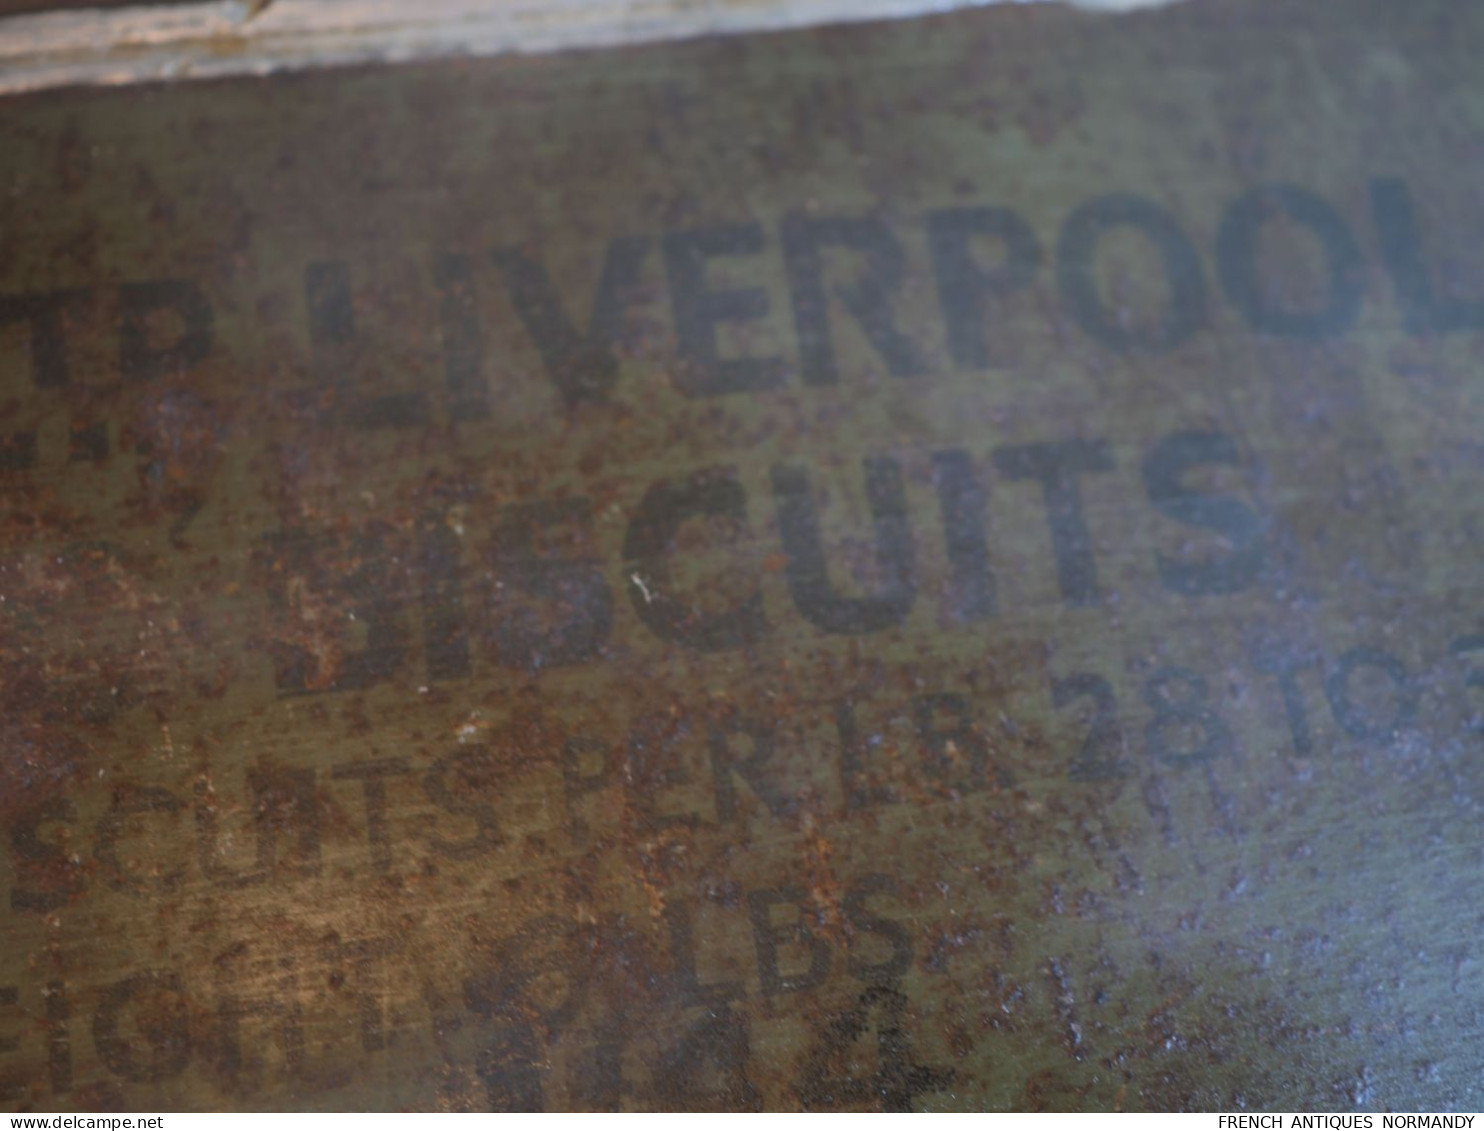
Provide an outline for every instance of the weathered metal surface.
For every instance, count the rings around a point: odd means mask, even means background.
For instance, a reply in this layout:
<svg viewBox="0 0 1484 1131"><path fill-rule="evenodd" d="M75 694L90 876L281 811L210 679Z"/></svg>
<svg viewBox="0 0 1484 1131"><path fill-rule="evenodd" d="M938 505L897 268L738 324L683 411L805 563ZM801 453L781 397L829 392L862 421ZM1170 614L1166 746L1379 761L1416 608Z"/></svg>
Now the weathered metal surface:
<svg viewBox="0 0 1484 1131"><path fill-rule="evenodd" d="M1484 345L1484 8L1460 4L1214 2L1111 23L1048 8L540 60L453 64L14 99L0 107L0 354L3 430L0 1071L16 1108L900 1107L1160 1110L1191 1107L1478 1108L1479 1036L1481 349Z"/></svg>

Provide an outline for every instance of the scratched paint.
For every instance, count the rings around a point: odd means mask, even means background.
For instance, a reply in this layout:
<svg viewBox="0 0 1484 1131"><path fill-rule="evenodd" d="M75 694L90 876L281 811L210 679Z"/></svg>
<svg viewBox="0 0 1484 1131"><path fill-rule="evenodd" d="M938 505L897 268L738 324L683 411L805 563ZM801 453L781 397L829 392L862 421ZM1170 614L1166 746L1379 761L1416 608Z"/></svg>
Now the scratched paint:
<svg viewBox="0 0 1484 1131"><path fill-rule="evenodd" d="M1092 1110L1477 1108L1480 614L1479 366L1484 337L1480 12L1455 4L1207 2L1117 23L1046 6L582 55L456 62L13 98L1 105L0 284L0 697L0 1078L15 1109L859 1108Z"/></svg>

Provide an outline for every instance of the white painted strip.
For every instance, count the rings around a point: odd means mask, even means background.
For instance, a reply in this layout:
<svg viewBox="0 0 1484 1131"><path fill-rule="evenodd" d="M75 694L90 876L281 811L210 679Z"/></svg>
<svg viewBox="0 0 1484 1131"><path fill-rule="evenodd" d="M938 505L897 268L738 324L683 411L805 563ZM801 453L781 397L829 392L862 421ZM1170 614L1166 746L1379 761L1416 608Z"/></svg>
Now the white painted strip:
<svg viewBox="0 0 1484 1131"><path fill-rule="evenodd" d="M1047 0L276 0L213 0L191 5L52 12L0 20L0 94L71 85L114 84L272 72L342 64L594 48L846 22L899 18L998 3L1051 2ZM1118 10L1156 6L1171 0L1073 0L1079 7Z"/></svg>

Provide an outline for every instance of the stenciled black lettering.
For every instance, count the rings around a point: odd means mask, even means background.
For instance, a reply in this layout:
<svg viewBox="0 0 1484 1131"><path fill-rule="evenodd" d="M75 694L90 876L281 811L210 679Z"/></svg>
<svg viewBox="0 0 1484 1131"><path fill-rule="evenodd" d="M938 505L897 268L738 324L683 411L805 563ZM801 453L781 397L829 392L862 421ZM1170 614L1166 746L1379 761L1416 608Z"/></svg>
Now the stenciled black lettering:
<svg viewBox="0 0 1484 1131"><path fill-rule="evenodd" d="M746 894L762 991L770 996L801 991L821 984L829 972L831 962L828 944L811 931L803 919L809 908L800 889L788 887L752 891ZM786 973L780 968L779 948L784 946L801 947L808 953L808 967L801 971ZM773 908L780 905L794 908L799 914L793 922L778 925L773 918Z"/></svg>
<svg viewBox="0 0 1484 1131"><path fill-rule="evenodd" d="M623 1078L623 1058L631 1027L631 1018L620 1010L607 1013L596 1021L591 1032L591 1044L586 1057L578 1061L577 1079L565 1098L565 1106L587 1111L614 1112L622 1110L623 1099L629 1089Z"/></svg>
<svg viewBox="0 0 1484 1131"><path fill-rule="evenodd" d="M344 971L349 970L356 980L356 1001L362 1049L367 1052L382 1051L386 1046L385 988L372 985L373 972L383 964L383 959L401 949L399 940L388 937L342 940L338 933L333 932L324 940L323 949L333 969L330 985L339 990L345 983Z"/></svg>
<svg viewBox="0 0 1484 1131"><path fill-rule="evenodd" d="M797 1092L805 1110L837 1111L861 1104L889 1112L911 1112L914 1098L950 1087L955 1077L953 1070L917 1064L904 1024L908 1000L895 986L873 986L864 991L851 1008L835 1015L819 1033L803 1059ZM874 1049L859 1049L860 1041L874 1035ZM874 1071L867 1074L862 1065L874 1065Z"/></svg>
<svg viewBox="0 0 1484 1131"><path fill-rule="evenodd" d="M997 610L996 584L989 557L984 522L986 504L984 488L967 451L954 449L932 453L934 483L938 497L950 574L945 602L949 616L958 623L971 623L993 617Z"/></svg>
<svg viewBox="0 0 1484 1131"><path fill-rule="evenodd" d="M1367 742L1382 743L1390 741L1401 731L1415 725L1421 692L1410 678L1404 665L1399 658L1383 650L1359 645L1348 650L1341 656L1326 682L1326 694L1335 719L1350 737ZM1371 668L1384 674L1392 687L1395 703L1394 710L1389 718L1378 718L1358 707L1351 697L1351 681L1356 671L1362 668Z"/></svg>
<svg viewBox="0 0 1484 1131"><path fill-rule="evenodd" d="M253 1092L261 1083L260 1064L244 1057L244 1021L266 1022L274 1043L282 1054L285 1073L291 1080L303 1072L306 1050L305 1014L297 993L294 958L242 960L249 952L245 947L239 952L230 952L236 963L218 961L215 970L219 983L217 1000L213 1066L221 1073L225 1087Z"/></svg>
<svg viewBox="0 0 1484 1131"><path fill-rule="evenodd" d="M1361 252L1347 224L1328 203L1311 191L1290 183L1260 187L1240 196L1227 210L1219 227L1216 250L1220 276L1228 296L1253 328L1270 335L1300 339L1317 339L1339 335L1351 327L1359 313L1364 287L1364 265ZM1325 261L1328 277L1328 295L1323 305L1299 309L1284 299L1287 283L1262 271L1261 231L1280 216L1316 239Z"/></svg>
<svg viewBox="0 0 1484 1131"><path fill-rule="evenodd" d="M992 363L986 327L985 308L989 301L1030 287L1040 266L1043 255L1037 237L1024 218L1006 208L975 207L938 210L927 215L927 234L950 356L957 369L982 371ZM987 240L997 240L1003 249L993 267L985 266L975 252L975 244Z"/></svg>
<svg viewBox="0 0 1484 1131"><path fill-rule="evenodd" d="M71 1092L73 1077L73 1065L71 1039L71 1017L70 1002L65 983L58 980L47 982L43 990L47 1031L47 1060L49 1085L54 1096L61 1096Z"/></svg>
<svg viewBox="0 0 1484 1131"><path fill-rule="evenodd" d="M677 594L671 562L679 532L694 518L741 527L747 520L746 495L732 468L707 468L680 479L658 481L646 490L627 529L623 552L630 599L638 618L661 639L677 642L703 652L720 652L753 645L767 632L761 594L756 586L727 610L708 614L698 610L697 601Z"/></svg>
<svg viewBox="0 0 1484 1131"><path fill-rule="evenodd" d="M386 778L411 774L411 767L405 759L393 757L360 762L341 763L330 768L333 780L356 780L361 781L371 864L377 873L384 875L391 870L391 839L388 818Z"/></svg>
<svg viewBox="0 0 1484 1131"><path fill-rule="evenodd" d="M70 462L99 462L107 458L110 452L109 424L102 421L85 421L73 420L69 428L69 444L68 457Z"/></svg>
<svg viewBox="0 0 1484 1131"><path fill-rule="evenodd" d="M897 891L897 883L890 875L873 873L861 877L851 884L842 902L844 913L854 930L861 935L873 934L886 941L890 955L879 962L866 962L855 956L853 938L851 956L846 964L852 977L877 985L895 982L910 969L913 951L910 933L905 926L870 910L867 901L877 896L890 896Z"/></svg>
<svg viewBox="0 0 1484 1131"><path fill-rule="evenodd" d="M120 315L118 364L121 375L129 380L149 380L186 373L208 357L212 348L213 310L197 284L185 280L167 279L122 284L118 292ZM179 331L169 343L156 342L151 326L165 310L173 312L180 323Z"/></svg>
<svg viewBox="0 0 1484 1131"><path fill-rule="evenodd" d="M390 529L377 522L347 536L330 532L314 533L299 527L287 527L262 539L257 554L260 575L264 575L272 602L290 620L307 600L317 646L313 648L296 637L276 636L269 643L279 693L289 695L362 690L392 677L402 668L407 656L407 633L402 621L404 595L391 577ZM321 603L350 615L327 622L315 605ZM363 646L357 650L345 646L353 624L363 633Z"/></svg>
<svg viewBox="0 0 1484 1131"><path fill-rule="evenodd" d="M111 809L96 822L94 855L105 883L115 890L141 893L152 889L168 891L178 888L186 875L183 867L126 868L119 857L118 846L129 825L129 818L146 814L162 813L174 817L184 808L184 804L171 792L159 787L129 785L114 788Z"/></svg>
<svg viewBox="0 0 1484 1131"><path fill-rule="evenodd" d="M544 1109L543 1055L535 1032L538 1026L549 1034L559 1034L570 1024L587 998L589 969L579 956L581 941L594 942L586 932L579 938L568 923L554 915L531 920L497 947L487 966L464 983L464 1005L481 1020L481 1047L475 1070L485 1088L492 1111L530 1111ZM548 987L554 980L561 987L554 992L532 991L538 982Z"/></svg>
<svg viewBox="0 0 1484 1131"><path fill-rule="evenodd" d="M875 566L880 579L873 594L859 597L843 596L831 578L820 529L818 511L808 473L794 466L775 466L771 474L779 529L786 560L785 571L794 604L806 619L827 633L851 635L881 631L901 623L912 609L917 590L915 549L899 464L889 457L864 459L866 491L875 533Z"/></svg>
<svg viewBox="0 0 1484 1131"><path fill-rule="evenodd" d="M421 604L424 652L428 679L432 682L467 678L472 670L468 622L465 605L461 564L463 540L455 529L449 507L432 507L421 516L418 526L418 550L421 581Z"/></svg>
<svg viewBox="0 0 1484 1131"><path fill-rule="evenodd" d="M663 803L669 790L690 785L693 780L691 761L685 754L685 741L693 736L689 719L656 712L637 719L630 730L622 777L630 806L640 826L648 830L657 831L677 826L693 827L698 815L688 809L680 812L667 811Z"/></svg>
<svg viewBox="0 0 1484 1131"><path fill-rule="evenodd" d="M1225 723L1208 704L1208 687L1204 677L1186 668L1161 668L1150 675L1145 684L1145 701L1153 713L1146 730L1146 739L1151 755L1175 769L1186 769L1231 754L1234 744L1231 732ZM1183 737L1195 744L1181 747L1174 745ZM1200 738L1195 742L1193 732L1199 732Z"/></svg>
<svg viewBox="0 0 1484 1131"><path fill-rule="evenodd" d="M503 843L498 818L488 797L498 785L497 760L494 752L486 745L476 744L457 750L438 759L422 779L422 787L429 801L446 813L474 822L474 833L459 840L450 840L436 834L430 836L430 846L435 853L451 859L469 859L491 851Z"/></svg>
<svg viewBox="0 0 1484 1131"><path fill-rule="evenodd" d="M25 1095L28 1086L19 1072L15 1074L0 1076L0 1100L10 1101L18 1099ZM0 986L0 1009L15 1010L19 1003L19 986ZM0 1032L0 1056L5 1056L16 1052L20 1047L19 1038Z"/></svg>
<svg viewBox="0 0 1484 1131"><path fill-rule="evenodd" d="M1312 730L1302 688L1298 681L1298 674L1304 669L1313 665L1317 660L1317 656L1295 653L1281 645L1256 648L1253 657L1253 665L1258 671L1275 677L1283 703L1294 752L1297 756L1307 758L1313 753L1314 746Z"/></svg>
<svg viewBox="0 0 1484 1131"><path fill-rule="evenodd" d="M1035 480L1041 487L1048 519L1059 585L1064 599L1075 606L1094 605L1100 601L1095 554L1084 516L1079 477L1113 470L1114 464L1107 441L1072 440L1001 447L992 455L997 470L1011 480Z"/></svg>
<svg viewBox="0 0 1484 1131"><path fill-rule="evenodd" d="M919 346L899 328L893 308L906 274L906 258L898 239L887 226L875 218L791 215L783 221L781 234L804 381L810 385L828 385L838 382L838 367L829 307L830 290L826 284L825 248L848 249L859 258L861 268L857 277L833 290L894 377L912 377L927 372L927 363Z"/></svg>
<svg viewBox="0 0 1484 1131"><path fill-rule="evenodd" d="M1441 292L1428 268L1411 194L1405 181L1398 178L1378 178L1371 181L1370 191L1373 214L1382 258L1403 306L1407 331L1414 335L1421 335L1484 331L1484 297L1467 300Z"/></svg>
<svg viewBox="0 0 1484 1131"><path fill-rule="evenodd" d="M318 387L333 394L333 416L358 429L423 426L431 420L427 396L421 391L366 396L352 384L355 377L366 370L357 351L357 321L348 265L340 260L311 262L304 270L305 303L312 354L311 367Z"/></svg>
<svg viewBox="0 0 1484 1131"><path fill-rule="evenodd" d="M0 328L22 321L27 325L32 379L37 389L59 389L68 386L71 377L63 315L68 308L93 292L81 289L64 289L53 291L0 295Z"/></svg>
<svg viewBox="0 0 1484 1131"><path fill-rule="evenodd" d="M666 907L664 913L668 930L672 959L675 969L678 994L686 1005L714 1007L744 997L744 988L740 982L732 981L702 983L697 970L694 928L689 907L679 902L670 902Z"/></svg>
<svg viewBox="0 0 1484 1131"><path fill-rule="evenodd" d="M1252 585L1264 565L1263 523L1251 507L1232 497L1201 492L1186 486L1185 477L1190 470L1209 465L1241 466L1241 457L1234 439L1222 432L1189 430L1174 433L1159 440L1147 454L1141 466L1147 498L1162 514L1184 525L1216 531L1232 545L1230 552L1192 561L1188 556L1174 557L1156 551L1157 570L1164 588L1186 595L1234 594Z"/></svg>
<svg viewBox="0 0 1484 1131"><path fill-rule="evenodd" d="M628 236L609 241L585 333L577 330L543 265L531 259L523 249L511 247L495 253L494 260L502 274L514 308L537 347L548 376L569 408L584 402L601 403L607 399L618 379L620 362L617 348L623 341L624 316L636 298L643 264L653 244L649 238Z"/></svg>
<svg viewBox="0 0 1484 1131"><path fill-rule="evenodd" d="M778 387L785 378L785 363L778 357L720 357L717 335L718 326L724 323L752 323L768 315L768 296L762 288L715 289L707 282L708 264L712 259L754 256L765 250L766 242L762 228L756 224L738 224L668 234L662 239L681 366L676 385L685 393L708 396L757 391Z"/></svg>
<svg viewBox="0 0 1484 1131"><path fill-rule="evenodd" d="M543 1059L534 1029L530 1024L513 1018L492 1029L481 1044L475 1066L475 1074L484 1086L489 1112L529 1113L545 1111Z"/></svg>
<svg viewBox="0 0 1484 1131"><path fill-rule="evenodd" d="M75 802L63 797L51 797L42 800L19 815L10 825L10 841L17 865L17 879L36 887L14 887L10 894L11 908L16 911L50 912L64 906L85 888L82 871L61 846L41 837L42 826L53 823L73 824L78 819Z"/></svg>
<svg viewBox="0 0 1484 1131"><path fill-rule="evenodd" d="M433 267L434 282L439 295L440 340L442 350L449 419L456 424L462 421L487 419L490 411L483 374L484 342L482 325L478 314L472 260L466 255L443 255L436 258Z"/></svg>
<svg viewBox="0 0 1484 1131"><path fill-rule="evenodd" d="M306 877L318 875L321 865L320 806L315 772L309 768L253 767L247 774L256 839L254 863L250 870L234 869L223 861L224 847L219 830L218 806L214 791L206 781L197 781L195 809L198 857L203 873L213 882L235 889L262 883L284 868L280 843L290 839L292 855L297 858L297 874Z"/></svg>
<svg viewBox="0 0 1484 1131"><path fill-rule="evenodd" d="M856 810L878 805L894 803L897 799L891 786L877 784L868 778L864 762L864 743L860 735L855 704L847 699L835 702L833 715L839 747L839 772L847 810Z"/></svg>
<svg viewBox="0 0 1484 1131"><path fill-rule="evenodd" d="M493 570L486 579L484 632L498 662L503 666L533 671L585 662L600 655L612 628L613 598L600 564L587 555L579 555L570 544L588 534L591 504L584 497L517 505L507 508L499 521L492 551ZM567 553L549 552L567 543Z"/></svg>
<svg viewBox="0 0 1484 1131"><path fill-rule="evenodd" d="M99 1059L111 1073L133 1084L156 1083L179 1076L190 1063L193 1045L189 1005L180 976L172 971L144 971L106 987L93 1019L93 1043ZM137 1026L138 1040L133 1040L122 1031L125 1018L147 1014L151 1023Z"/></svg>
<svg viewBox="0 0 1484 1131"><path fill-rule="evenodd" d="M988 744L974 726L972 708L964 696L954 693L929 693L914 697L911 704L912 716L918 738L924 748L924 765L929 779L941 786L955 790L972 791L986 787L989 768ZM996 768L996 783L1005 784L1002 773Z"/></svg>
<svg viewBox="0 0 1484 1131"><path fill-rule="evenodd" d="M723 822L737 819L739 811L735 778L741 778L773 817L782 817L793 811L793 801L770 773L770 763L777 746L776 727L768 721L735 717L711 725L708 738L718 821ZM738 756L735 747L739 738L748 748L745 756Z"/></svg>
<svg viewBox="0 0 1484 1131"><path fill-rule="evenodd" d="M564 800L568 825L575 836L585 836L589 828L578 811L579 804L587 795L601 790L612 784L614 778L609 745L601 740L578 735L569 737L564 741L562 763ZM597 769L588 769L595 762Z"/></svg>
<svg viewBox="0 0 1484 1131"><path fill-rule="evenodd" d="M655 1072L658 1106L663 1110L715 1111L738 1112L762 1110L762 1096L747 1075L750 1051L746 1022L724 1005L708 1012L683 1032L678 1041L661 1055Z"/></svg>
<svg viewBox="0 0 1484 1131"><path fill-rule="evenodd" d="M1117 722L1117 698L1107 678L1095 673L1079 672L1051 681L1052 702L1055 709L1061 710L1084 698L1092 700L1093 708L1086 733L1067 775L1073 780L1081 782L1107 781L1127 776L1129 768L1119 756L1122 748L1122 735Z"/></svg>
<svg viewBox="0 0 1484 1131"><path fill-rule="evenodd" d="M0 433L0 472L12 472L29 470L35 467L38 459L38 446L36 432L30 428L7 433Z"/></svg>
<svg viewBox="0 0 1484 1131"><path fill-rule="evenodd" d="M1200 330L1205 320L1205 279L1198 253L1173 216L1151 200L1125 193L1097 197L1078 207L1064 222L1056 251L1056 276L1061 297L1080 328L1098 343L1120 352L1163 352L1176 347ZM1097 272L1098 251L1104 239L1121 228L1137 232L1157 250L1164 269L1168 303L1162 317L1153 324L1131 323L1101 292Z"/></svg>

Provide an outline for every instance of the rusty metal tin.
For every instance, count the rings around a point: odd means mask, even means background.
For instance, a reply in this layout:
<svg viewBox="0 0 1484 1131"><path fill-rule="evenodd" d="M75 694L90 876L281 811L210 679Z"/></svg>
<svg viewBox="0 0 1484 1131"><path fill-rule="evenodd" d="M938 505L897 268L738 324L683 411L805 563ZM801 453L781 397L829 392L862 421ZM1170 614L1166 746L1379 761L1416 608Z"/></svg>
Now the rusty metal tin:
<svg viewBox="0 0 1484 1131"><path fill-rule="evenodd" d="M1108 22L1051 6L546 58L463 61L16 97L0 104L0 350L3 492L0 1047L7 1102L18 1109L737 1108L1097 1109L1477 1107L1479 684L1480 399L1484 8L1438 3L1216 1Z"/></svg>

